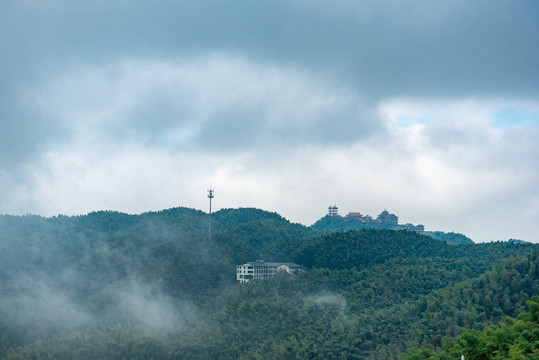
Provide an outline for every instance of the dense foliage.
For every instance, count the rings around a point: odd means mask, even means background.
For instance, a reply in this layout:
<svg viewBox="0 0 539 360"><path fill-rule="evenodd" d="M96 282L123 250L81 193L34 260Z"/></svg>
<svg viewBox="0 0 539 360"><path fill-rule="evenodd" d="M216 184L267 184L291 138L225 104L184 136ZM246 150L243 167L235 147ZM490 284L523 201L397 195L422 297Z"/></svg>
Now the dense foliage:
<svg viewBox="0 0 539 360"><path fill-rule="evenodd" d="M539 297L535 296L528 302L529 312L522 313L516 318L506 317L504 323L499 326L493 325L486 327L483 331L467 330L455 339L448 338L444 339L443 351L437 353L427 348L417 349L407 360L442 360L459 359L462 355L467 360L488 360L503 359L518 360L539 359Z"/></svg>
<svg viewBox="0 0 539 360"><path fill-rule="evenodd" d="M196 210L178 208L138 215L130 215L114 212L98 212L76 217L0 216L0 358L17 359L238 359L304 358L309 359L400 359L412 348L422 347L424 353L441 348L444 338L460 335L462 327L478 330L524 311L528 300L539 293L539 255L535 244L499 242L486 244L453 245L412 232L377 229L343 232L327 232L291 223L277 214L254 209L227 209L208 215ZM235 280L235 265L255 259L294 262L307 266L310 271L297 275L280 274L276 277L240 285ZM212 236L207 235L211 220Z"/></svg>

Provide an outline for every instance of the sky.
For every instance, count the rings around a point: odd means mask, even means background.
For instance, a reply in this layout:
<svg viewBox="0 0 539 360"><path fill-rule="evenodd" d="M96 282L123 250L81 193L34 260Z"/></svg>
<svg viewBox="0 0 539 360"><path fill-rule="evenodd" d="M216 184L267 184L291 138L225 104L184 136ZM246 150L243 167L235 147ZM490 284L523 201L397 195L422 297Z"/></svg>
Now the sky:
<svg viewBox="0 0 539 360"><path fill-rule="evenodd" d="M477 242L518 239L539 243L539 2L532 0L351 1L317 0L229 1L55 0L5 0L0 2L0 214L77 215L99 210L112 210L135 214L181 206L208 211L207 188L216 189L211 209L253 207L276 212L293 222L310 225L326 214L328 205L338 205L341 216L351 211L376 216L385 209L399 216L401 223L425 224L426 230L452 231L465 234Z"/></svg>

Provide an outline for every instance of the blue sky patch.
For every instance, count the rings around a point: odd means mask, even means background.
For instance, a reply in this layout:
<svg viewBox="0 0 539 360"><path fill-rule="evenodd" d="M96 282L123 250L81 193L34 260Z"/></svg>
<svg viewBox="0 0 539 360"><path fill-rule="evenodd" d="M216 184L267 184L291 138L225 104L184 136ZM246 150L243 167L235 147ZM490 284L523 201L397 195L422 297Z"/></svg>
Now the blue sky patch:
<svg viewBox="0 0 539 360"><path fill-rule="evenodd" d="M397 121L398 121L398 125L402 127L408 127L419 123L420 124L426 124L427 120L426 116L417 117L411 116L398 116Z"/></svg>
<svg viewBox="0 0 539 360"><path fill-rule="evenodd" d="M502 109L496 112L493 117L493 126L497 128L520 127L530 127L539 125L539 112L534 110L513 108L511 107Z"/></svg>

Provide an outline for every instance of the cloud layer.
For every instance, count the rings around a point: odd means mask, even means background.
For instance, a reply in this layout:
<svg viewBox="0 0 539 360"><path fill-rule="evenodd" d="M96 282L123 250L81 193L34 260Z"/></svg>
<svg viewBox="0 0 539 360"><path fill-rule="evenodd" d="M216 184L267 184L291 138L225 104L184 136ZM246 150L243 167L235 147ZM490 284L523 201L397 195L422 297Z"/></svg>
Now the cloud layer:
<svg viewBox="0 0 539 360"><path fill-rule="evenodd" d="M359 211L375 216L385 208L399 215L403 222L424 223L428 229L463 232L477 241L517 238L536 242L539 199L537 159L539 155L539 113L538 90L539 8L535 2L482 1L472 4L456 1L433 5L425 0L401 3L304 1L260 3L162 2L159 6L143 1L135 3L83 2L74 6L51 0L44 2L3 2L1 38L8 51L2 62L1 104L5 120L0 123L0 184L4 190L0 203L1 213L76 214L105 208L135 213L177 206L206 209L205 189L212 184L216 190L216 207L252 206L278 212L293 221L309 224L324 215L328 205L336 203L342 212ZM32 21L32 29L21 25Z"/></svg>

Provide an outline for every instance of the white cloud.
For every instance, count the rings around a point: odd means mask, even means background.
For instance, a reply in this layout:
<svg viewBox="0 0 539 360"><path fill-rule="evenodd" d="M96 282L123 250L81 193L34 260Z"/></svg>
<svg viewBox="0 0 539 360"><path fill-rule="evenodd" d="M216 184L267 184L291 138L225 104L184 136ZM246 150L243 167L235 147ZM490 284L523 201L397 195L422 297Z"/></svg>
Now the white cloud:
<svg viewBox="0 0 539 360"><path fill-rule="evenodd" d="M534 164L539 153L539 145L536 141L539 130L537 126L505 130L497 128L494 123L494 116L501 108L514 107L524 110L537 108L538 103L501 99L487 100L429 101L400 100L389 101L381 106L381 112L392 138L392 142L407 150L408 162L415 163L414 170L424 182L416 188L431 199L432 210L448 218L440 217L436 222L447 231L452 226L460 226L462 230L482 241L522 236L529 240L536 241L533 226L533 216L537 216L537 205L539 170ZM399 118L416 119L403 124Z"/></svg>
<svg viewBox="0 0 539 360"><path fill-rule="evenodd" d="M185 206L207 210L206 188L211 184L216 188L215 208L250 206L278 212L293 221L311 224L325 214L328 205L335 203L345 212L358 211L375 216L385 208L399 215L403 222L424 223L427 229L464 232L478 242L517 236L534 242L539 204L539 171L535 163L539 154L538 127L532 123L525 127L496 127L495 120L501 109L511 108L526 113L539 107L536 102L508 99L431 99L405 98L387 99L370 107L363 105L359 95L340 85L297 69L256 63L237 56L214 54L210 56L171 61L128 60L101 67L72 70L43 86L35 98L40 111L64 124L69 135L57 137L38 160L25 163L23 181L17 182L11 173L0 174L5 189L2 212L36 212L43 215L74 214L106 209L135 213L177 206Z"/></svg>

